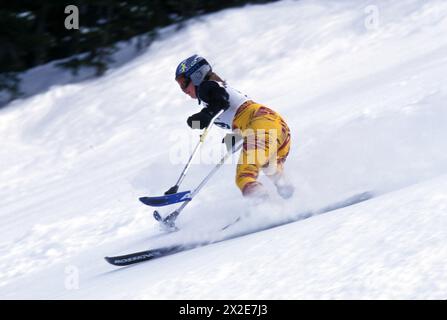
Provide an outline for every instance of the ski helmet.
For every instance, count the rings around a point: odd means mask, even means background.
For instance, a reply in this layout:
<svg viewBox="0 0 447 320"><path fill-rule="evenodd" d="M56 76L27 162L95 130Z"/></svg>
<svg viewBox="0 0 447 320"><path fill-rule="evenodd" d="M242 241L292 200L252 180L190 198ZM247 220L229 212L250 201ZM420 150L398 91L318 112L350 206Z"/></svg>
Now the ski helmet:
<svg viewBox="0 0 447 320"><path fill-rule="evenodd" d="M196 54L184 60L178 65L175 75L175 79L177 79L181 76L183 76L188 80L192 81L195 86L199 86L200 84L205 78L212 70L211 66L206 59Z"/></svg>

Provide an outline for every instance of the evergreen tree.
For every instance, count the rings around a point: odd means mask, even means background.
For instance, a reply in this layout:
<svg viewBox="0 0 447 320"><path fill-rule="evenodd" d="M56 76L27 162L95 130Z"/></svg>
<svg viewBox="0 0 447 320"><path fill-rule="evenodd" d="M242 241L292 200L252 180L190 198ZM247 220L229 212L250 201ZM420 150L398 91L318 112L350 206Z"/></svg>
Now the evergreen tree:
<svg viewBox="0 0 447 320"><path fill-rule="evenodd" d="M8 91L14 99L19 95L19 73L32 67L54 60L69 58L58 65L71 70L75 74L83 67L93 67L97 76L104 74L112 61L112 55L115 51L115 43L138 36L137 49L141 49L148 45L156 38L158 29L173 23L180 23L194 16L248 3L264 3L270 0L229 0L225 1L205 0L17 0L3 3L0 9L0 91ZM80 29L66 29L64 23L67 16L64 11L67 5L75 5L79 9Z"/></svg>

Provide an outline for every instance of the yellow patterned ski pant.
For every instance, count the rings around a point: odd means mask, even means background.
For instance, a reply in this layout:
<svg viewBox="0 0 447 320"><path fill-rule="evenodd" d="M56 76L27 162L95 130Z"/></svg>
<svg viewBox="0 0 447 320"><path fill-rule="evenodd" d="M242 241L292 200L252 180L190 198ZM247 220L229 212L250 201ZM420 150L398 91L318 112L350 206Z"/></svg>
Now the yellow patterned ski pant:
<svg viewBox="0 0 447 320"><path fill-rule="evenodd" d="M286 123L280 115L267 107L252 101L248 101L240 106L234 118L232 126L233 131L240 134L243 138L243 147L237 167L236 178L236 183L244 195L249 194L256 186L260 184L257 180L261 168L266 175L272 178L282 173L284 164L290 149L290 131Z"/></svg>

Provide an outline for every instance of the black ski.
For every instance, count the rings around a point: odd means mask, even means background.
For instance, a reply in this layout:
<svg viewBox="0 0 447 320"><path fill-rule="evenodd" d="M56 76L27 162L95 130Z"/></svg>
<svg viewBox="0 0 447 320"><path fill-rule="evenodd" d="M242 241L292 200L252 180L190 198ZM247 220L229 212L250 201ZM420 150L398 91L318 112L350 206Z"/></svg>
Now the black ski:
<svg viewBox="0 0 447 320"><path fill-rule="evenodd" d="M228 240L263 231L308 218L317 215L325 213L346 207L371 199L375 195L370 192L364 192L353 196L342 201L333 204L317 211L304 213L298 215L298 218L266 226L260 229L240 232L224 238L213 241L207 241L185 244L180 244L147 250L120 256L109 257L105 257L105 260L109 263L116 266L125 266L162 257L203 246ZM224 227L222 230L226 229L237 222L239 218L232 223Z"/></svg>
<svg viewBox="0 0 447 320"><path fill-rule="evenodd" d="M116 266L125 266L141 262L150 260L185 250L184 245L173 245L175 246L170 246L162 248L155 249L138 252L120 256L109 257L105 257L105 260L109 263Z"/></svg>

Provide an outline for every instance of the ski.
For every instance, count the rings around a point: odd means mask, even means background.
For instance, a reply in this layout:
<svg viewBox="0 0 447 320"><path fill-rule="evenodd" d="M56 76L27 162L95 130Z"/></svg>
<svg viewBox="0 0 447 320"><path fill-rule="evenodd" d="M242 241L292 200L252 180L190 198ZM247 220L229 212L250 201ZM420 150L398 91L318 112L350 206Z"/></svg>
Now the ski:
<svg viewBox="0 0 447 320"><path fill-rule="evenodd" d="M120 256L109 257L105 257L105 260L109 263L116 266L125 266L135 264L141 262L150 260L185 250L184 246L180 245L175 245L173 246L169 246L161 248L132 253Z"/></svg>
<svg viewBox="0 0 447 320"><path fill-rule="evenodd" d="M243 231L214 241L210 240L200 242L185 244L179 244L142 251L119 256L105 257L105 260L109 263L116 266L125 266L130 265L163 257L184 251L220 242L237 238L274 228L311 217L317 215L337 210L346 207L371 199L375 195L371 192L364 192L355 195L344 200L325 207L319 210L312 212L307 212L297 215L297 218L262 227L262 228L254 230ZM222 231L237 223L240 219L238 218L232 223L221 229Z"/></svg>
<svg viewBox="0 0 447 320"><path fill-rule="evenodd" d="M173 204L180 202L189 201L192 199L191 196L191 191L184 191L182 192L175 193L173 194L169 194L161 196L149 197L140 197L139 200L144 204L150 206L158 207L161 206L165 206Z"/></svg>

